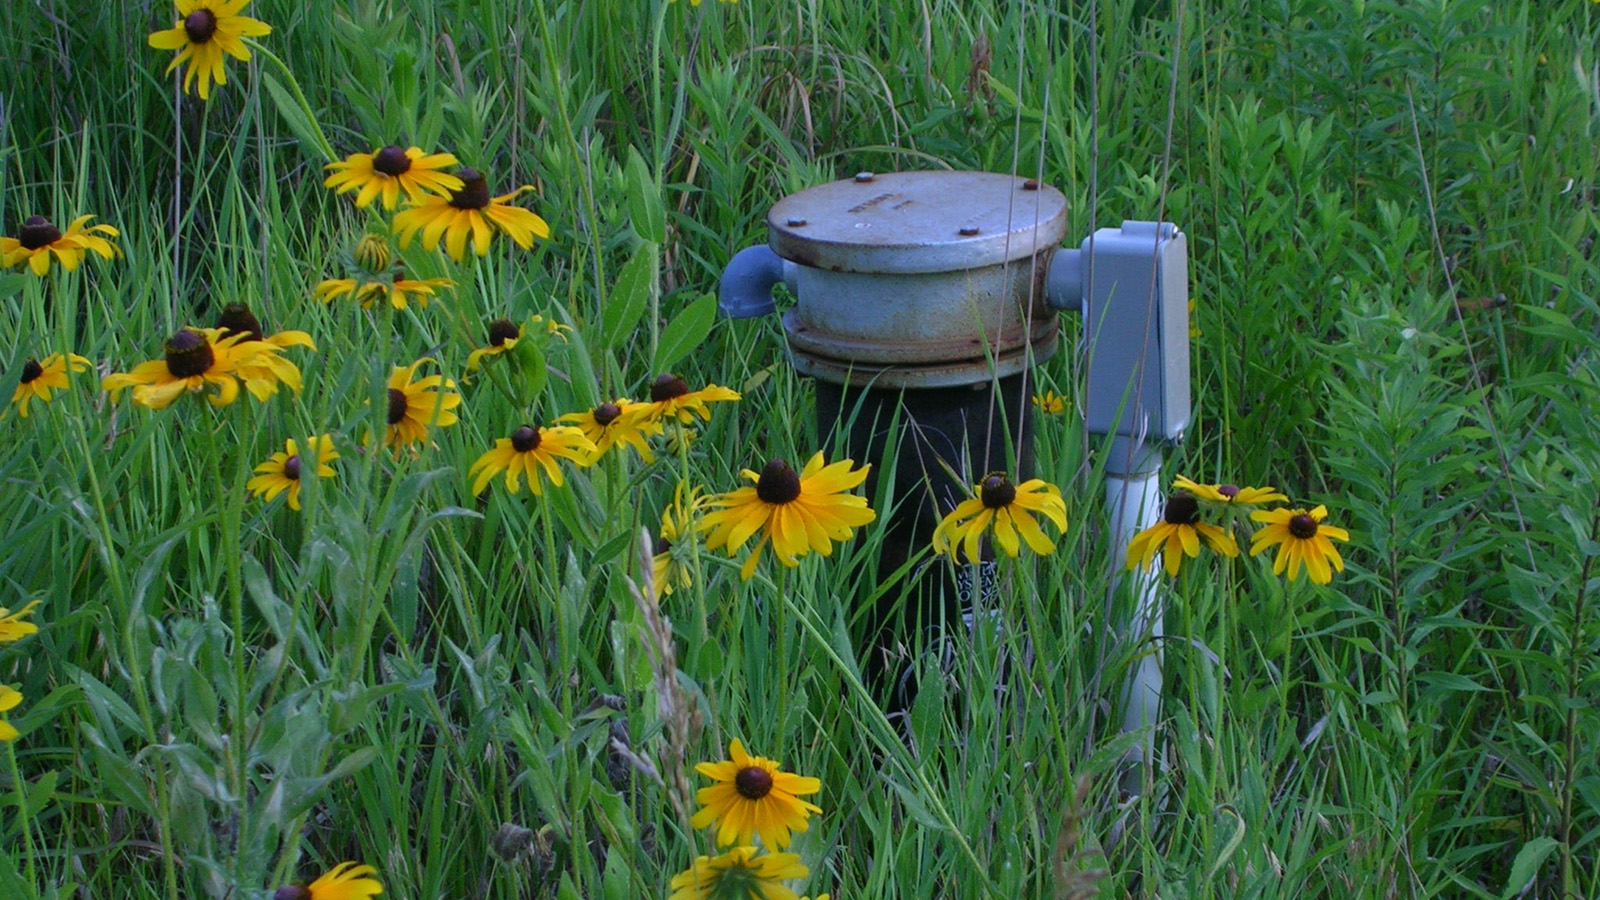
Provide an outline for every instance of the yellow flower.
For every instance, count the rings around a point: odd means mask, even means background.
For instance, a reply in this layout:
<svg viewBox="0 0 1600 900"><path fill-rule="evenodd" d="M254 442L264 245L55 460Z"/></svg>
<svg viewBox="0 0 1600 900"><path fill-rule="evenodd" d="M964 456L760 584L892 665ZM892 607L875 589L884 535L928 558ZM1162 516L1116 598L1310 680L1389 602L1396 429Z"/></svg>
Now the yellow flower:
<svg viewBox="0 0 1600 900"><path fill-rule="evenodd" d="M345 295L351 295L358 301L362 309L369 309L380 300L386 299L396 310L403 310L413 301L426 309L430 299L436 297L436 288L455 287L455 281L446 278L424 279L406 279L398 272L392 279L364 280L359 282L355 279L331 279L320 282L314 290L314 297L330 304L334 298Z"/></svg>
<svg viewBox="0 0 1600 900"><path fill-rule="evenodd" d="M472 239L477 256L486 256L496 226L524 249L531 248L535 238L549 239L550 231L546 222L534 213L507 203L532 187L524 187L505 195L491 197L485 177L474 169L462 168L458 173L464 185L446 197L426 196L395 216L394 222L400 245L404 248L420 230L423 247L430 251L436 250L443 238L448 254L457 262L463 261L468 237Z"/></svg>
<svg viewBox="0 0 1600 900"><path fill-rule="evenodd" d="M462 178L438 170L458 164L456 156L446 153L426 154L418 147L402 148L397 145L390 145L370 153L354 153L344 160L327 164L325 168L334 172L325 179L324 185L339 194L359 189L355 202L356 208L365 208L376 198L381 197L384 210L392 210L397 206L400 192L404 191L409 201L420 204L428 195L447 196L463 187Z"/></svg>
<svg viewBox="0 0 1600 900"><path fill-rule="evenodd" d="M16 739L20 733L5 718L3 714L18 706L23 698L21 693L8 685L0 685L0 742L8 742Z"/></svg>
<svg viewBox="0 0 1600 900"><path fill-rule="evenodd" d="M681 541L693 534L693 518L703 501L697 491L680 482L675 490L673 501L663 509L652 562L652 581L657 599L670 594L676 587L687 588L692 585L692 567L685 561Z"/></svg>
<svg viewBox="0 0 1600 900"><path fill-rule="evenodd" d="M115 400L123 389L132 387L134 402L155 409L164 409L186 392L200 392L210 383L219 391L208 398L214 406L230 405L237 397L240 382L250 373L252 378L265 377L257 357L265 353L276 353L280 349L265 342L245 341L243 333L224 337L218 329L185 328L166 341L164 358L144 362L125 373L115 373L102 380L102 386ZM259 398L276 390L275 383L252 382L248 387Z"/></svg>
<svg viewBox="0 0 1600 900"><path fill-rule="evenodd" d="M243 38L264 36L272 32L269 25L239 14L251 0L176 0L177 13L181 17L171 29L155 32L148 37L148 45L154 48L180 51L167 68L167 74L186 61L190 63L185 72L183 86L185 93L198 80L198 94L203 101L209 99L210 85L213 80L219 85L227 83L223 55L230 55L241 61L249 61L251 54Z"/></svg>
<svg viewBox="0 0 1600 900"><path fill-rule="evenodd" d="M697 7L701 4L702 0L691 0L691 6ZM732 3L737 3L739 0L719 0L719 2ZM669 0L669 2L677 2L677 0ZM1600 0L1595 0L1595 2L1600 2Z"/></svg>
<svg viewBox="0 0 1600 900"><path fill-rule="evenodd" d="M1184 555L1197 559L1202 540L1218 552L1231 558L1239 556L1239 548L1233 536L1221 527L1199 521L1200 506L1195 496L1185 490L1174 490L1165 504L1163 521L1138 533L1130 542L1127 549L1127 569L1149 566L1158 550L1162 552L1165 571L1170 576L1177 575Z"/></svg>
<svg viewBox="0 0 1600 900"><path fill-rule="evenodd" d="M254 468L256 475L247 482L246 489L269 502L287 490L289 508L300 512L301 475L305 462L295 439L287 439L285 452L275 453L265 462ZM339 458L329 434L306 439L307 446L316 464L316 476L323 478L335 477L336 473L329 463Z"/></svg>
<svg viewBox="0 0 1600 900"><path fill-rule="evenodd" d="M33 623L23 621L41 601L35 600L14 613L5 607L0 607L0 643L12 643L24 637L38 632L38 626Z"/></svg>
<svg viewBox="0 0 1600 900"><path fill-rule="evenodd" d="M670 900L798 900L797 894L781 882L806 877L810 870L801 863L799 855L787 853L759 854L754 846L740 846L716 857L701 856L695 859L690 868L672 878Z"/></svg>
<svg viewBox="0 0 1600 900"><path fill-rule="evenodd" d="M749 756L739 739L730 741L728 761L696 764L696 771L718 783L698 790L696 798L702 807L691 820L691 827L702 828L717 822L716 842L718 846L750 844L756 834L769 849L781 850L791 843L791 832L807 832L809 815L822 809L798 797L820 792L820 779L783 772L778 762L762 757Z"/></svg>
<svg viewBox="0 0 1600 900"><path fill-rule="evenodd" d="M848 540L855 529L876 519L865 498L845 493L865 481L871 466L853 470L853 460L846 459L828 466L818 451L798 474L785 459L772 459L759 474L746 468L741 474L755 484L709 498L706 505L718 509L703 516L699 530L711 532L705 544L708 550L726 549L730 557L759 530L762 538L740 571L743 579L752 577L763 548L770 542L779 561L790 568L798 565L798 557L814 551L828 557L832 553L832 542Z"/></svg>
<svg viewBox="0 0 1600 900"><path fill-rule="evenodd" d="M315 351L316 346L307 332L290 330L266 336L260 322L245 304L230 304L222 312L215 326L221 337L243 336L237 348L242 354L253 348L260 351L253 359L241 362L237 370L238 376L257 399L264 401L276 392L278 384L288 385L296 394L302 389L301 373L292 361L278 354L291 346L303 346Z"/></svg>
<svg viewBox="0 0 1600 900"><path fill-rule="evenodd" d="M30 358L25 362L21 376L11 401L17 408L19 415L24 418L28 417L30 400L36 398L42 403L51 402L53 389L65 389L69 386L68 371L83 372L92 364L87 358L74 354L64 357L60 353L47 356L43 362Z"/></svg>
<svg viewBox="0 0 1600 900"><path fill-rule="evenodd" d="M1271 502L1286 502L1288 498L1271 486L1242 488L1232 484L1199 484L1181 475L1174 478L1173 489L1186 491L1201 501L1227 504L1235 507L1254 505Z"/></svg>
<svg viewBox="0 0 1600 900"><path fill-rule="evenodd" d="M1052 391L1046 391L1045 393L1032 395L1032 404L1042 413L1052 415L1063 413L1067 407L1067 402Z"/></svg>
<svg viewBox="0 0 1600 900"><path fill-rule="evenodd" d="M347 861L339 864L307 886L286 886L278 889L274 894L275 900L367 900L382 893L381 883L375 878L367 877L376 873L375 867Z"/></svg>
<svg viewBox="0 0 1600 900"><path fill-rule="evenodd" d="M639 426L650 426L673 418L683 424L692 424L696 415L708 422L711 415L706 403L734 401L741 399L740 395L728 388L713 385L691 392L683 378L668 372L657 377L650 387L650 402L638 404L631 412Z"/></svg>
<svg viewBox="0 0 1600 900"><path fill-rule="evenodd" d="M67 271L75 270L90 250L108 260L120 255L120 250L102 235L118 237L121 233L111 225L83 226L93 215L82 215L73 220L64 234L43 216L32 216L25 220L16 238L0 236L0 259L7 268L27 262L32 272L40 278L48 274L52 252Z"/></svg>
<svg viewBox="0 0 1600 900"><path fill-rule="evenodd" d="M1014 486L1003 472L990 473L980 484L973 486L973 497L962 502L936 527L932 540L934 552L947 555L958 562L958 547L969 562L979 561L979 540L992 526L997 543L1011 558L1019 554L1018 534L1036 554L1050 554L1056 549L1031 514L1036 513L1048 519L1063 533L1067 527L1065 505L1058 488L1038 478Z"/></svg>
<svg viewBox="0 0 1600 900"><path fill-rule="evenodd" d="M466 366L469 372L477 370L485 358L496 356L515 348L521 336L521 329L516 325L507 319L501 318L490 322L487 329L488 345L474 350L469 354Z"/></svg>
<svg viewBox="0 0 1600 900"><path fill-rule="evenodd" d="M565 458L582 467L589 465L595 446L578 429L564 426L541 428L525 425L516 429L509 438L498 439L494 448L482 454L469 470L469 477L476 474L472 491L474 495L480 494L499 472L505 471L508 491L513 494L519 492L522 473L527 472L529 489L536 495L542 495L542 487L538 472L541 467L552 484L560 488L565 482L556 458Z"/></svg>
<svg viewBox="0 0 1600 900"><path fill-rule="evenodd" d="M603 403L587 412L563 414L557 421L574 423L596 446L596 457L602 456L613 446L625 444L634 448L646 464L655 460L646 440L647 435L661 433L660 424L642 422L633 412L643 406L623 397L611 402Z"/></svg>
<svg viewBox="0 0 1600 900"><path fill-rule="evenodd" d="M458 415L452 411L460 405L461 397L455 390L455 383L438 375L429 376L417 381L412 381L416 368L432 359L423 358L406 367L394 367L388 383L385 445L393 447L409 446L426 440L428 425L443 427L456 424Z"/></svg>
<svg viewBox="0 0 1600 900"><path fill-rule="evenodd" d="M1326 506L1320 505L1311 510L1289 508L1252 512L1251 519L1268 525L1253 536L1250 555L1255 556L1273 546L1279 547L1273 566L1274 575L1281 574L1287 569L1289 580L1297 579L1302 564L1313 582L1324 585L1331 582L1333 570L1343 571L1344 565L1340 554L1330 541L1348 542L1350 536L1345 529L1325 524Z"/></svg>

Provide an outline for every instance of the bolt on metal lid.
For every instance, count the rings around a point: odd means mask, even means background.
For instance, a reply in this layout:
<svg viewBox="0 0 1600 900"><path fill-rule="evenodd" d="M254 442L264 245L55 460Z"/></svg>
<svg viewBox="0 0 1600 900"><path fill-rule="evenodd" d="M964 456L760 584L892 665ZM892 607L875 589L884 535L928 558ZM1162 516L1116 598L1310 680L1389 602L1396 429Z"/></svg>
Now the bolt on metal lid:
<svg viewBox="0 0 1600 900"><path fill-rule="evenodd" d="M768 213L769 243L779 256L805 266L842 272L897 274L950 272L1003 264L1059 246L1066 233L1066 198L1060 191L1027 178L995 173L956 171L928 171L877 174L860 172L855 177L807 189L779 200Z"/></svg>

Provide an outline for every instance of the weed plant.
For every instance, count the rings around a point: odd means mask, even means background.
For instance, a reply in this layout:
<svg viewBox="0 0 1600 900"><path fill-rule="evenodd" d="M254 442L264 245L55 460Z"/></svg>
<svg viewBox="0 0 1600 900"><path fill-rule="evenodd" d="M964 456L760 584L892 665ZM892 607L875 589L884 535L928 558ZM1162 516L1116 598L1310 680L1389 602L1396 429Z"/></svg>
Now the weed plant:
<svg viewBox="0 0 1600 900"><path fill-rule="evenodd" d="M661 897L713 839L691 827L701 761L720 760L732 739L822 783L818 814L790 848L810 871L794 890L837 897L1600 897L1600 714L1596 713L1600 531L1600 274L1596 267L1600 5L1561 2L813 0L798 2L254 1L245 12L273 26L202 103L145 41L175 21L168 2L0 3L0 233L36 214L115 225L121 256L38 277L22 267L0 272L0 399L23 385L25 361L70 351L93 361L63 392L0 420L0 603L41 628L0 648L0 681L21 691L0 771L0 898L267 897L349 860L370 864L393 898ZM901 590L905 573L879 570L880 527L786 569L768 555L745 581L736 555L680 548L693 583L651 600L650 540L681 482L722 493L771 459L844 456L788 360L778 319L716 319L712 293L731 254L765 239L765 210L788 193L856 172L948 168L1013 172L1057 185L1070 199L1070 240L1126 218L1176 221L1190 236L1195 422L1165 468L1208 483L1271 484L1350 530L1345 569L1327 586L1273 576L1269 556L1202 556L1160 581L1167 633L1154 644L1118 632L1135 599L1100 502L1105 449L1080 426L1082 357L1068 349L1036 373L1066 404L1035 416L1037 474L1061 488L1070 525L1053 554L1000 558L998 591L936 647L912 631L895 649L921 688L901 717L872 668L867 607ZM316 284L343 275L359 238L389 219L322 188L323 164L393 142L453 153L551 226L528 250L499 235L487 256L403 249L407 278L453 280L427 306L314 299ZM663 371L743 396L654 439L655 463L624 447L534 495L495 482L474 497L468 469L498 438L622 396L642 401ZM304 330L303 389L213 408L194 396L154 411L100 391L100 378L153 358L181 325L210 326L228 303L249 303L271 332ZM460 421L401 454L380 448L391 368L423 358L460 386ZM322 433L337 443L336 478L303 480L298 512L246 490L254 469L293 440ZM1118 684L1158 650L1166 678L1159 720L1124 736ZM551 327L464 377L491 318ZM881 523L898 501L881 488L866 497ZM1157 765L1125 766L1147 741Z"/></svg>

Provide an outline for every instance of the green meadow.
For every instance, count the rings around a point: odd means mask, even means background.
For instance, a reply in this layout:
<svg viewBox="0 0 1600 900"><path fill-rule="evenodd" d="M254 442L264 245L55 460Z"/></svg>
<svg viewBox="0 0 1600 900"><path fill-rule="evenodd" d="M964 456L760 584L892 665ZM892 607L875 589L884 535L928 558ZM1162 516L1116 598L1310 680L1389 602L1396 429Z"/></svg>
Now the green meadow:
<svg viewBox="0 0 1600 900"><path fill-rule="evenodd" d="M1592 898L1600 896L1600 247L1600 3L1583 0L795 0L328 0L39 0L0 4L0 244L16 259L0 275L0 712L0 831L0 898L335 900L475 900L1071 898ZM832 485L874 514L819 545L816 533L717 530L717 514L784 501L740 473L849 455L791 361L781 320L716 315L717 280L735 252L767 240L767 210L784 196L857 173L971 169L1040 179L1068 198L1068 245L1125 219L1173 221L1189 236L1193 422L1162 471L1206 485L1270 486L1349 533L1330 581L1276 572L1262 522L1228 512L1236 556L1203 545L1177 572L1125 573L1103 501L1107 440L1084 429L1081 317L1062 314L1063 350L1033 369L1031 390L1063 399L1033 410L1033 474L1059 489L1067 529L1042 521L1052 551L1002 552L970 622L927 630L913 599L922 567L969 570L923 545L903 567L883 562L897 454L851 460L880 477ZM445 199L366 203L324 186L328 165L392 145L455 156L439 173L479 172L498 221L441 237ZM787 840L727 840L698 814L708 787L735 804L765 788L710 775L734 743L821 787L760 816L819 806ZM598 453L558 420L624 398L633 435ZM1122 734L1123 683L1152 657L1165 673L1158 719ZM1141 576L1154 580L1167 612L1160 639L1127 629ZM207 331L234 304L248 305L268 342ZM881 665L873 611L888 604L903 620ZM705 402L698 412L658 406L665 375ZM204 100L185 70L230 47ZM730 844L754 844L770 868L728 867ZM883 668L919 687L904 710ZM489 343L491 321L518 326L511 346ZM30 246L59 242L42 277ZM528 464L515 493L502 470ZM271 27L241 36L239 15Z"/></svg>

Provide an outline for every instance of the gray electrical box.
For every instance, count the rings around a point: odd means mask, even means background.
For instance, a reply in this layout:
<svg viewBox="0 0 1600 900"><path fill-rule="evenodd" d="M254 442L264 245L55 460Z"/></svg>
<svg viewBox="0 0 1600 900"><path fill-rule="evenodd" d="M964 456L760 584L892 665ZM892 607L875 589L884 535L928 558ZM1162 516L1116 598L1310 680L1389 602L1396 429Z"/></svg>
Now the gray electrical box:
<svg viewBox="0 0 1600 900"><path fill-rule="evenodd" d="M1048 300L1056 308L1081 309L1084 316L1083 342L1088 369L1085 400L1087 428L1091 433L1120 435L1141 440L1180 441L1190 421L1187 245L1185 236L1171 223L1124 221L1120 228L1101 228L1077 250L1065 250L1055 255L1049 275Z"/></svg>

